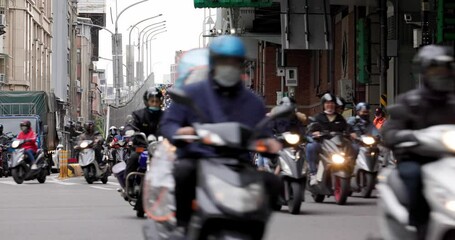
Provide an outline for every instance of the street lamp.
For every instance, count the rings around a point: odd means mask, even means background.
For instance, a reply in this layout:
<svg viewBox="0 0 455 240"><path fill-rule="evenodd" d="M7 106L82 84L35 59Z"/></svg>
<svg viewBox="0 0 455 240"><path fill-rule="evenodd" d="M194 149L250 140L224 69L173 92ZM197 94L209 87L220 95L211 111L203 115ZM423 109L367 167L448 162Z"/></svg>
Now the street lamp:
<svg viewBox="0 0 455 240"><path fill-rule="evenodd" d="M142 39L141 44L142 45L140 54L142 59L141 61L142 65L141 67L141 71L142 77L141 75L141 80L144 80L142 79L144 72L144 60L146 60L148 65L148 54L147 57L146 55L147 59L144 58L144 44L148 43L147 42L147 40L150 35L151 34L164 29L166 28L165 24L160 24L162 25L155 26L149 29L142 35ZM146 45L146 53L148 50L148 45ZM147 74L146 76L148 76ZM157 29L158 28L160 29Z"/></svg>
<svg viewBox="0 0 455 240"><path fill-rule="evenodd" d="M132 30L138 27L136 26L146 21L162 16L162 14L158 14L160 15L153 16L142 20L138 22L132 26L129 32L129 43L127 47L127 65L128 67L126 68L127 74L127 85L129 88L129 92L131 92L131 87L134 83L134 49L132 45L131 44L132 34Z"/></svg>
<svg viewBox="0 0 455 240"><path fill-rule="evenodd" d="M118 21L124 12L132 7L145 2L149 0L143 0L138 2L137 2L128 6L124 9L116 16L115 25L115 32L112 38L113 46L112 57L113 55L113 69L114 83L116 90L115 95L116 105L119 106L120 104L120 88L122 84L123 86L123 68L121 67L117 67L123 65L123 60L122 45L121 43L122 39L122 35L118 33ZM121 77L121 82L120 80Z"/></svg>
<svg viewBox="0 0 455 240"><path fill-rule="evenodd" d="M163 29L159 29L164 31L158 32L152 35L150 40L149 41L147 37L147 49L148 53L150 56L150 61L148 60L148 61L147 64L148 62L147 71L148 75L151 74L153 68L152 63L152 48L150 45L150 51L148 51L148 42L150 42L155 39L156 36L163 33L167 32L167 30ZM150 66L150 72L148 68L148 67ZM146 58L148 59L148 57ZM150 44L151 46L151 43Z"/></svg>

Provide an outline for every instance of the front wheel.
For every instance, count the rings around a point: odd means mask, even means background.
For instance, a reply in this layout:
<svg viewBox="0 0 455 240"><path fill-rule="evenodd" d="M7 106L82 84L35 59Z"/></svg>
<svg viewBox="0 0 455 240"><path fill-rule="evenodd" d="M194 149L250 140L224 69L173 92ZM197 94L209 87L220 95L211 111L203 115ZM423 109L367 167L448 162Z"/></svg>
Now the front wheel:
<svg viewBox="0 0 455 240"><path fill-rule="evenodd" d="M325 195L317 194L312 194L313 200L317 203L322 203L324 201L325 197Z"/></svg>
<svg viewBox="0 0 455 240"><path fill-rule="evenodd" d="M45 183L47 174L47 170L45 170L43 169L40 174L37 178L38 182L42 184Z"/></svg>
<svg viewBox="0 0 455 240"><path fill-rule="evenodd" d="M103 184L107 184L108 180L108 174L106 173L105 175L101 180Z"/></svg>
<svg viewBox="0 0 455 240"><path fill-rule="evenodd" d="M18 184L22 184L24 182L25 172L23 168L24 167L19 166L19 167L12 169L12 174L14 181Z"/></svg>
<svg viewBox="0 0 455 240"><path fill-rule="evenodd" d="M92 167L88 167L83 169L84 175L85 178L87 183L89 184L93 184L94 181L92 177L91 178L90 169Z"/></svg>
<svg viewBox="0 0 455 240"><path fill-rule="evenodd" d="M292 214L299 214L302 202L302 184L298 182L292 182L290 183L289 184L289 190L287 200L288 198L288 211Z"/></svg>
<svg viewBox="0 0 455 240"><path fill-rule="evenodd" d="M350 193L350 179L348 178L343 178L336 176L335 177L334 194L335 200L338 205L342 205L346 204L347 199Z"/></svg>
<svg viewBox="0 0 455 240"><path fill-rule="evenodd" d="M361 187L361 196L364 198L369 198L375 186L376 180L375 182L376 177L376 173L364 172L362 174L362 179L363 181Z"/></svg>

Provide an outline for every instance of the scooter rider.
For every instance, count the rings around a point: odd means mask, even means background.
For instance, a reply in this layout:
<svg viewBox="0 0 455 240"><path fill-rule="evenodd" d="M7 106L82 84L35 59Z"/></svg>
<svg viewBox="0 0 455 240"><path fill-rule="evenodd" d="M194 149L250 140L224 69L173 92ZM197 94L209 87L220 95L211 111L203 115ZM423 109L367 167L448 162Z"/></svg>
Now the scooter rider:
<svg viewBox="0 0 455 240"><path fill-rule="evenodd" d="M32 130L30 121L27 120L20 123L21 132L18 134L17 139L20 140L25 140L25 142L22 146L24 149L26 154L32 165L32 169L36 169L35 159L35 155L38 149L37 142L37 137L34 131Z"/></svg>
<svg viewBox="0 0 455 240"><path fill-rule="evenodd" d="M143 97L143 101L145 105L145 108L132 112L132 120L127 123L125 130L133 130L141 132L148 136L152 134L157 136L159 125L159 123L163 113L161 109L162 101L163 96L160 90L156 88L150 88L144 93ZM126 177L129 173L137 171L139 165L138 161L141 153L137 153L133 150L127 162L126 173ZM134 179L131 177L129 186L132 186Z"/></svg>
<svg viewBox="0 0 455 240"><path fill-rule="evenodd" d="M107 138L107 143L111 143L117 136L118 138L119 132L119 131L116 126L111 126L109 130L109 134Z"/></svg>
<svg viewBox="0 0 455 240"><path fill-rule="evenodd" d="M228 122L238 122L250 127L256 126L266 115L265 105L260 99L245 87L241 80L242 69L246 53L245 46L239 38L232 36L221 36L214 39L209 47L210 54L209 61L210 72L207 80L188 85L182 89L208 117L207 122L217 123ZM178 228L185 228L189 222L192 212L192 201L195 197L197 159L204 157L217 157L213 149L198 143L179 143L172 140L175 135L194 135L195 131L191 124L197 122L202 122L190 108L180 104L171 104L161 121L161 131L164 137L178 145L177 153L178 159L174 167L175 189L175 195L177 210L176 215ZM271 202L277 202L281 185L278 178L272 174L263 172L257 174L263 174L265 183L268 188L271 198ZM266 140L272 152L278 152L282 146L275 140L271 138ZM240 158L245 158L246 163L250 161L248 153L240 154Z"/></svg>
<svg viewBox="0 0 455 240"><path fill-rule="evenodd" d="M84 124L84 128L85 132L79 136L79 142L81 142L85 140L90 140L94 142L93 145L93 149L95 152L95 157L97 162L101 165L103 164L102 157L102 150L103 138L99 132L95 131L94 121L89 121Z"/></svg>
<svg viewBox="0 0 455 240"><path fill-rule="evenodd" d="M322 96L321 101L323 108L323 112L318 114L314 118L315 122L314 122L308 126L308 131L313 138L319 138L322 131L335 132L344 132L348 130L348 126L346 121L343 116L336 111L337 103L336 105L337 99L333 94L327 93ZM306 145L306 157L308 161L309 168L310 174L310 185L316 185L317 183L316 172L317 174L317 165L318 155L322 152L321 143L316 139Z"/></svg>
<svg viewBox="0 0 455 240"><path fill-rule="evenodd" d="M454 124L455 108L455 63L452 51L445 47L434 45L428 45L420 49L413 61L415 66L423 81L423 87L418 89L412 90L398 97L396 103L408 111L404 114L398 114L390 112L390 118L382 128L385 144L393 150L395 146L403 142L411 141L415 141L413 130L423 129L434 125L447 124ZM420 156L410 152L399 152L398 149L394 153L398 160L397 168L402 179L408 191L409 197L409 202L408 207L410 220L409 221L411 225L417 227L417 231L420 239L424 239L426 231L429 214L429 207L422 193L421 166L437 159Z"/></svg>
<svg viewBox="0 0 455 240"><path fill-rule="evenodd" d="M348 119L348 123L352 132L351 136L354 140L359 138L363 135L367 134L377 138L380 135L379 132L371 121L370 118L370 110L371 108L369 104L365 102L361 102L356 105L356 111L357 115ZM353 143L354 153L356 157L359 152L360 146L355 142Z"/></svg>

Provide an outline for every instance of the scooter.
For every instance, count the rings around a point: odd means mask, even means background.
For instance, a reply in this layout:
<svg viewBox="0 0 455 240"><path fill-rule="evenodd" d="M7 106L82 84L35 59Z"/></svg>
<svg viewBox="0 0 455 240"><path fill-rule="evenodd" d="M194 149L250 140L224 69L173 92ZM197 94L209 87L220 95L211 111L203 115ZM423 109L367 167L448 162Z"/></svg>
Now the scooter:
<svg viewBox="0 0 455 240"><path fill-rule="evenodd" d="M379 170L379 162L378 158L380 154L379 147L378 148L379 139L369 136L364 135L360 137L357 141L360 146L359 153L356 160L356 164L354 170L354 176L351 180L351 188L353 192L360 192L361 196L365 198L369 198L376 184L376 180L377 174Z"/></svg>
<svg viewBox="0 0 455 240"><path fill-rule="evenodd" d="M283 143L284 149L278 154L280 173L284 186L283 198L288 206L288 211L292 214L296 214L300 213L301 204L304 200L304 196L307 178L306 171L304 164L303 150L300 144L300 135L286 132L276 137Z"/></svg>
<svg viewBox="0 0 455 240"><path fill-rule="evenodd" d="M316 175L318 183L312 186L308 183L308 188L315 202L320 203L324 201L325 197L334 196L335 198L335 202L339 205L344 205L346 202L348 197L351 193L350 185L353 168L352 165L353 160L350 153L352 148L351 141L349 140L349 136L343 133L327 132L321 134L322 142L321 146L323 150L319 156L319 161L317 173Z"/></svg>
<svg viewBox="0 0 455 240"><path fill-rule="evenodd" d="M132 172L125 176L126 164L124 161L117 163L113 168L114 175L117 179L122 187L122 188L117 190L125 200L129 202L131 206L133 206L135 211L138 218L143 218L145 215L143 204L143 182L142 180L144 176L147 169L147 164L150 158L152 153L147 150L148 144L151 144L156 141L156 137L152 135L147 138L144 133L138 132L133 131L135 130L128 130L126 133L127 136L131 138L131 143L135 150L140 156L138 160L139 164L138 168L136 172ZM129 179L134 178L133 184L131 187Z"/></svg>
<svg viewBox="0 0 455 240"><path fill-rule="evenodd" d="M431 209L429 222L425 239L434 240L444 240L455 239L455 186L453 183L455 180L454 174L455 166L455 125L439 125L424 129L413 131L416 141L402 143L396 146L395 150L403 150L414 153L421 156L440 158L438 161L428 163L422 166L422 178L424 195ZM409 226L409 213L406 206L409 202L406 188L400 177L397 169L393 168L384 168L380 173L378 177L379 181L377 188L379 192L379 204L381 231L385 239L390 239L394 240L403 239L417 239L417 234L414 228Z"/></svg>
<svg viewBox="0 0 455 240"><path fill-rule="evenodd" d="M187 239L262 239L271 211L262 177L249 162L239 158L241 154L248 155L248 152L268 152L264 141L258 139L264 127L273 119L290 115L294 109L287 108L282 111L277 111L273 117L267 118L257 125L255 129L250 129L241 124L234 122L207 124L193 124L197 135L175 136L174 139L185 141L192 140L215 148L218 156L213 158L205 158L197 160L197 177L195 207L187 231ZM202 119L206 119L204 114L184 92L175 89L168 92L174 102L187 105ZM159 235L157 239L164 239Z"/></svg>
<svg viewBox="0 0 455 240"><path fill-rule="evenodd" d="M103 165L99 165L96 159L95 154L95 150L93 149L95 142L91 140L83 140L79 145L77 149L79 149L79 163L83 171L85 179L88 184L93 184L93 182L101 180L102 184L106 184L111 173L108 164Z"/></svg>
<svg viewBox="0 0 455 240"><path fill-rule="evenodd" d="M11 146L14 151L12 155L12 159L11 172L14 180L17 184L21 184L25 181L28 181L37 179L39 183L45 183L48 170L48 165L45 160L44 153L40 148L35 155L35 159L36 169L32 169L32 165L30 161L25 153L25 149L22 147L26 140L14 140L11 145Z"/></svg>

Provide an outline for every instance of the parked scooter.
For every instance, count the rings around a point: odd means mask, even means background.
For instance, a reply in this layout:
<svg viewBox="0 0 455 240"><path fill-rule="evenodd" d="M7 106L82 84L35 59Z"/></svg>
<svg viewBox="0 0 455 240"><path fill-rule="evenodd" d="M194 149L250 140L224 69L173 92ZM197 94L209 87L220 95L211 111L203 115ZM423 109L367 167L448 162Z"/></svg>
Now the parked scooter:
<svg viewBox="0 0 455 240"><path fill-rule="evenodd" d="M271 211L262 177L251 165L238 157L241 153L254 152L266 152L268 148L264 145L264 141L258 140L260 134L265 126L273 119L290 115L294 109L286 109L275 113L273 117L264 119L255 129L250 129L241 124L234 122L207 124L193 124L197 136L175 136L175 140L194 140L217 149L218 157L201 159L197 162L197 179L195 204L198 206L194 212L189 225L186 239L262 239ZM200 119L205 119L205 114L181 91L175 89L168 92L171 96L173 101L191 107ZM163 239L159 235L157 239Z"/></svg>
<svg viewBox="0 0 455 240"><path fill-rule="evenodd" d="M14 180L17 184L21 184L26 181L37 179L39 183L45 183L48 170L48 164L45 160L44 153L40 148L35 155L35 159L36 169L32 169L32 165L30 161L25 153L25 149L22 147L26 140L14 140L11 145L14 150L12 157L12 161L11 172Z"/></svg>
<svg viewBox="0 0 455 240"><path fill-rule="evenodd" d="M93 182L101 180L103 184L106 184L111 173L108 164L100 165L98 163L95 156L95 150L93 149L95 142L91 140L84 140L78 145L79 153L79 163L83 171L86 180L88 184L93 184Z"/></svg>
<svg viewBox="0 0 455 240"><path fill-rule="evenodd" d="M379 170L379 162L378 158L380 153L378 145L380 139L370 136L365 135L360 137L357 141L360 146L359 153L356 160L356 164L354 170L354 176L351 180L351 187L353 192L360 192L362 197L366 198L370 197L372 192L375 187L377 174Z"/></svg>
<svg viewBox="0 0 455 240"><path fill-rule="evenodd" d="M304 167L304 153L301 144L300 136L298 134L294 134L290 132L286 132L276 137L282 142L284 149L279 153L278 160L279 158L280 175L283 181L284 187L283 197L288 207L288 211L292 214L296 214L300 213L301 204L304 200L304 196L307 178L306 171Z"/></svg>
<svg viewBox="0 0 455 240"><path fill-rule="evenodd" d="M143 193L142 180L144 176L147 169L147 163L150 158L151 153L147 151L148 145L156 141L156 137L152 135L146 137L144 133L138 132L133 131L135 130L129 130L125 133L131 140L132 145L136 152L140 154L139 160L139 166L136 172L132 172L125 176L126 162L121 162L117 163L113 168L114 174L123 188L118 190L123 198L130 203L131 206L133 206L137 217L142 218L144 217L143 199L142 194ZM134 178L133 184L131 187L129 179Z"/></svg>
<svg viewBox="0 0 455 240"><path fill-rule="evenodd" d="M398 150L405 150L421 156L440 158L440 160L422 165L422 179L424 188L424 195L429 205L431 210L427 233L425 239L434 240L444 240L455 239L455 187L453 183L455 180L454 174L455 164L455 125L440 125L413 131L416 141L402 143L395 147ZM416 231L409 226L409 213L406 207L409 201L406 188L399 175L398 171L394 168L384 168L380 173L378 177L379 181L377 188L379 192L379 206L381 222L381 230L384 237L389 240L408 239L416 239Z"/></svg>
<svg viewBox="0 0 455 240"><path fill-rule="evenodd" d="M333 133L322 133L321 138L323 139L321 144L322 152L319 156L319 160L318 169L316 174L318 183L312 186L307 186L312 195L314 201L319 203L324 201L325 197L334 196L335 200L338 205L343 205L346 203L347 199L351 192L350 183L353 169L352 164L353 160L351 154L352 147L349 134L339 133L331 132Z"/></svg>

